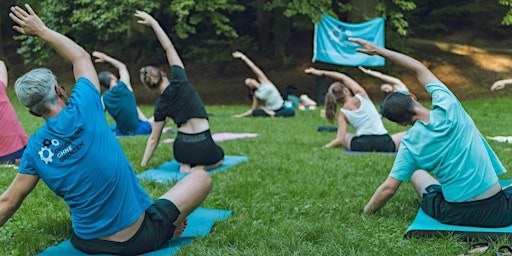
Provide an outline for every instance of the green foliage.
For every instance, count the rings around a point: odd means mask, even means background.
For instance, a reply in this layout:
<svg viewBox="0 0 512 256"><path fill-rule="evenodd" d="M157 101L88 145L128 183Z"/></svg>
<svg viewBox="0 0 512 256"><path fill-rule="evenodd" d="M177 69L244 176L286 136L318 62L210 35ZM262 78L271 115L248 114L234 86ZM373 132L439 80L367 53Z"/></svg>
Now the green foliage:
<svg viewBox="0 0 512 256"><path fill-rule="evenodd" d="M501 24L506 25L512 25L512 0L498 0L498 3L502 5L510 7L509 8L509 9L505 16L504 16Z"/></svg>

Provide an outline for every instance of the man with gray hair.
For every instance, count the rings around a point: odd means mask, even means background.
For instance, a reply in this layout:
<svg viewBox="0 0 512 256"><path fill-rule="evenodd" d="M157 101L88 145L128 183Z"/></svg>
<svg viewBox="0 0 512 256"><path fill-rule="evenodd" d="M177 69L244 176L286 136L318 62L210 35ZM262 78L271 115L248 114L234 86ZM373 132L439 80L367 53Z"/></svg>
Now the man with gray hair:
<svg viewBox="0 0 512 256"><path fill-rule="evenodd" d="M73 230L71 242L77 249L92 254L106 254L135 255L155 250L169 241L171 237L180 235L187 216L204 201L211 189L212 184L210 176L204 171L199 170L188 175L157 200L153 201L139 183L132 167L118 142L109 129L101 103L98 78L90 56L83 48L65 36L46 27L29 5L25 5L27 11L19 7L11 7L9 16L17 25L13 28L22 34L35 35L48 43L63 57L72 64L76 82L69 99L64 89L60 87L51 71L47 69L36 69L22 76L15 84L18 99L32 112L44 118L46 123L30 137L16 176L10 186L0 197L0 228L15 213L25 198L35 187L40 177L53 192L64 199L70 210Z"/></svg>

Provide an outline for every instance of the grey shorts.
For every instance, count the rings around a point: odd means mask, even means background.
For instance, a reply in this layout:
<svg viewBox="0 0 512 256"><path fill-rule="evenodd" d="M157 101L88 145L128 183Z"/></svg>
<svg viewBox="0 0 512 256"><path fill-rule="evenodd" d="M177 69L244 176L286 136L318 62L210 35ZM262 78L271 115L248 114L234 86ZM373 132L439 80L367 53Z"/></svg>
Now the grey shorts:
<svg viewBox="0 0 512 256"><path fill-rule="evenodd" d="M88 240L80 238L73 231L71 242L74 247L86 253L93 254L136 255L156 250L162 247L169 242L173 235L175 228L174 223L180 214L180 212L175 205L171 201L164 199L157 199L145 212L145 217L141 226L132 238L124 242L117 242L98 239L92 239Z"/></svg>

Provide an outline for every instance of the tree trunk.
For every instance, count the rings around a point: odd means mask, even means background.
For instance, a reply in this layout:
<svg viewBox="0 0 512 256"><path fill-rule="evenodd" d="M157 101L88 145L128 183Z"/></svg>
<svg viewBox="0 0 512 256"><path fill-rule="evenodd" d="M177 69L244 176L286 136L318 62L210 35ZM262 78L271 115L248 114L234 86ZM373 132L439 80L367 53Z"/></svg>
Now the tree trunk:
<svg viewBox="0 0 512 256"><path fill-rule="evenodd" d="M266 0L258 0L256 1L257 31L257 38L258 44L260 48L260 52L266 53L269 49L271 31L270 30L270 15L263 9L264 3L265 5Z"/></svg>

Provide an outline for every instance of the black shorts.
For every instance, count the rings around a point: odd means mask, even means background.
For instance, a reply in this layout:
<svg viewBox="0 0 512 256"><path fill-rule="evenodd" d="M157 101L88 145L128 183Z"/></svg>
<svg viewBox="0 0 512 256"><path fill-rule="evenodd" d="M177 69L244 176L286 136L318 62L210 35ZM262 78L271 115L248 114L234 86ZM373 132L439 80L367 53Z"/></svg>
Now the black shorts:
<svg viewBox="0 0 512 256"><path fill-rule="evenodd" d="M353 151L369 152L373 151L382 152L395 152L396 146L394 142L389 134L385 134L383 135L363 135L354 137L351 141L350 146L350 150Z"/></svg>
<svg viewBox="0 0 512 256"><path fill-rule="evenodd" d="M431 185L425 189L428 192L423 194L421 205L422 210L428 215L441 222L446 224L481 227L504 227L512 224L512 186L487 199L469 202L453 203L445 201L440 185Z"/></svg>
<svg viewBox="0 0 512 256"><path fill-rule="evenodd" d="M145 216L142 225L132 238L124 242L117 242L98 239L85 240L80 238L73 232L71 242L74 247L86 253L93 254L136 255L156 250L160 248L165 244L169 242L173 235L175 228L174 223L180 214L180 212L175 205L171 201L164 199L157 199L145 212Z"/></svg>
<svg viewBox="0 0 512 256"><path fill-rule="evenodd" d="M290 109L287 109L283 107L279 108L281 109L275 110L274 109L275 115L273 116L278 117L291 117L295 116L295 114L294 110ZM270 115L262 109L254 109L251 114L254 117L270 117Z"/></svg>
<svg viewBox="0 0 512 256"><path fill-rule="evenodd" d="M217 163L224 158L224 150L214 142L211 136L210 130L208 130L198 134L188 134L179 132L173 146L174 159L180 163L189 164L193 166L198 165L212 165Z"/></svg>

